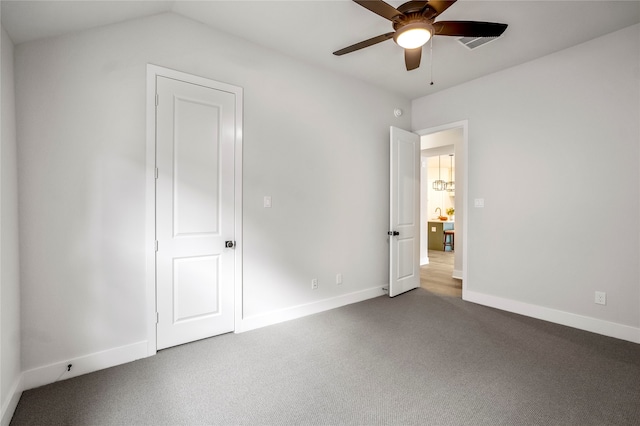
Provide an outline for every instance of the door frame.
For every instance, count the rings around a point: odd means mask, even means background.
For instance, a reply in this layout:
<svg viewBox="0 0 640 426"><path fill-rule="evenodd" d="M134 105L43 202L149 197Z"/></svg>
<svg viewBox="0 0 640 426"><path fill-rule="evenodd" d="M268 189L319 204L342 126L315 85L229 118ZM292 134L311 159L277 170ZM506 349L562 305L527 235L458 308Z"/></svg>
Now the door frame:
<svg viewBox="0 0 640 426"><path fill-rule="evenodd" d="M456 222L461 219L462 225L461 241L462 251L462 299L467 300L466 294L469 285L468 280L467 268L468 262L469 201L468 185L469 167L468 144L468 119L414 131L417 135L423 136L457 128L462 128L462 141L458 144L454 144L454 151L456 158L456 173L462 172L462 180L456 174L456 199L455 203L456 213ZM421 232L421 239L424 231L426 233L426 225L422 223L420 225L425 227ZM462 213L462 218L459 217L459 212ZM461 210L459 207L459 202L461 202ZM458 246L458 240L455 245Z"/></svg>
<svg viewBox="0 0 640 426"><path fill-rule="evenodd" d="M242 316L242 252L243 248L242 203L242 163L243 141L243 88L167 68L147 63L146 92L146 189L145 212L145 243L146 265L145 279L146 287L147 349L147 357L157 354L157 338L156 331L157 317L156 294L156 140L156 80L158 76L174 79L235 94L236 99L235 112L234 183L234 232L236 244L234 252L234 331L239 329Z"/></svg>

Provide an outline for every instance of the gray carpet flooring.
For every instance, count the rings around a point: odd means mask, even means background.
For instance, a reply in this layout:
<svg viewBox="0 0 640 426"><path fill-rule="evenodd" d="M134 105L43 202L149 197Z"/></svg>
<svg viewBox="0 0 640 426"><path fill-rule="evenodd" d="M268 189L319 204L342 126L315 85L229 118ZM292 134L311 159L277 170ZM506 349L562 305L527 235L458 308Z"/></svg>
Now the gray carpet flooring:
<svg viewBox="0 0 640 426"><path fill-rule="evenodd" d="M156 356L24 392L10 425L323 425L346 424L371 425L389 424L408 425L640 425L640 345L613 339L472 304L456 298L435 295L421 288L392 299L381 297L304 318L236 335L228 334L161 351Z"/></svg>

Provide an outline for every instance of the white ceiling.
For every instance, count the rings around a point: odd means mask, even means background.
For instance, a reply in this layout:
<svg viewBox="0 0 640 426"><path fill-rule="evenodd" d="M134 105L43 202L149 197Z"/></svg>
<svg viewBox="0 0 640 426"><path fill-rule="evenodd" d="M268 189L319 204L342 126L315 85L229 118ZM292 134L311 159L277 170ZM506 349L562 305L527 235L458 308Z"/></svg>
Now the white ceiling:
<svg viewBox="0 0 640 426"><path fill-rule="evenodd" d="M448 178L449 169L455 172L455 156L451 155L437 155L433 156L426 157L427 165L428 168L441 168L442 172L443 179Z"/></svg>
<svg viewBox="0 0 640 426"><path fill-rule="evenodd" d="M353 76L412 99L486 75L586 41L633 24L640 22L640 1L587 0L547 1L506 0L498 1L460 0L436 20L475 20L507 23L509 27L499 39L472 51L459 44L454 37L435 36L433 44L433 86L429 86L431 63L428 44L424 49L421 68L407 72L404 66L403 51L392 40L340 57L332 55L333 51L392 30L389 22L349 0L229 1L212 0L202 1L179 0L175 1L135 0L102 1L98 0L71 1L49 0L45 1L1 0L2 25L16 44L47 37L51 37L163 12L173 12L312 64ZM393 6L398 7L403 1L388 0Z"/></svg>

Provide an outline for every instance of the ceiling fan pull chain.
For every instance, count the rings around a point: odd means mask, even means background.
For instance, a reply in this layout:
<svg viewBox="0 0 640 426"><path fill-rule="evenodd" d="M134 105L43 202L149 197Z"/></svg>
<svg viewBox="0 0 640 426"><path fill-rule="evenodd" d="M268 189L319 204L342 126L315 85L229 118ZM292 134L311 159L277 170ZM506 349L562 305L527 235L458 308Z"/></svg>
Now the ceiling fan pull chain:
<svg viewBox="0 0 640 426"><path fill-rule="evenodd" d="M430 40L430 80L431 80L430 84L431 86L434 85L433 78L433 36Z"/></svg>

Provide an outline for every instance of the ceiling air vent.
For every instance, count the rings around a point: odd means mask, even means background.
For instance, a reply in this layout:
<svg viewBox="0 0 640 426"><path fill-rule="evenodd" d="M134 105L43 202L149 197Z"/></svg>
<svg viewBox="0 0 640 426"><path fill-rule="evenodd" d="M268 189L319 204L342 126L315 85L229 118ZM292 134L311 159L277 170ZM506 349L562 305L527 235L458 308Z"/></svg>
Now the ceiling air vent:
<svg viewBox="0 0 640 426"><path fill-rule="evenodd" d="M498 38L496 37L462 37L457 40L464 46L471 50L481 46L490 42Z"/></svg>

